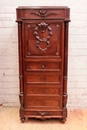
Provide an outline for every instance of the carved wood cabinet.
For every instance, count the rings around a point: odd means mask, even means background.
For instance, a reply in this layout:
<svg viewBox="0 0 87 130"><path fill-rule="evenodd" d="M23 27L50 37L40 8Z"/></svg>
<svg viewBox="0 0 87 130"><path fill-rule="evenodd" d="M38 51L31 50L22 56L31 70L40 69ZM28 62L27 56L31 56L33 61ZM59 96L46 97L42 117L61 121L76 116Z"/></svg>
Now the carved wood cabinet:
<svg viewBox="0 0 87 130"><path fill-rule="evenodd" d="M20 91L20 95L19 93L20 101L20 118L23 123L27 118L38 118L44 120L42 119L53 118L60 118L63 123L66 121L67 115L67 110L66 106L67 100L67 68L68 46L68 24L70 21L70 9L67 7L58 6L54 6L46 7L48 6L33 7L25 6L23 7L21 6L16 9L16 13L17 17L16 21L18 24L18 34L19 56L19 69Z"/></svg>

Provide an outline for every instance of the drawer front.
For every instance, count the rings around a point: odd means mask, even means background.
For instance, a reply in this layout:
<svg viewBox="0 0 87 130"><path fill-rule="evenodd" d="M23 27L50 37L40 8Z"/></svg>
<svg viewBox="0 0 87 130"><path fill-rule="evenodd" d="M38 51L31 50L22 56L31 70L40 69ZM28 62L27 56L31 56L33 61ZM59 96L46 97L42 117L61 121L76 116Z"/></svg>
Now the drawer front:
<svg viewBox="0 0 87 130"><path fill-rule="evenodd" d="M35 72L37 73L33 72L28 72L30 73L26 73L25 76L25 82L26 84L30 83L41 82L56 82L60 84L61 76L58 72Z"/></svg>
<svg viewBox="0 0 87 130"><path fill-rule="evenodd" d="M61 89L62 88L58 87L58 85L29 85L31 86L27 85L26 88L26 95L33 94L55 94L60 95L61 93Z"/></svg>
<svg viewBox="0 0 87 130"><path fill-rule="evenodd" d="M44 9L36 9L32 10L34 9L29 10L25 9L27 10L22 10L22 19L35 19L48 18L54 19L55 17L56 19L59 18L64 19L65 15L65 10L61 9L60 10L54 9L53 10L49 9L50 10Z"/></svg>
<svg viewBox="0 0 87 130"><path fill-rule="evenodd" d="M55 69L59 71L60 71L62 66L61 67L61 62L26 62L25 65L25 71L31 71L35 70L33 71L38 70L39 71L43 69L43 70L47 71L46 70L50 69L54 69L55 71Z"/></svg>
<svg viewBox="0 0 87 130"><path fill-rule="evenodd" d="M38 116L36 117L41 116L56 116L54 117L58 116L62 117L62 111L44 111L40 110L38 111L25 111L25 115L31 117L36 116L34 117Z"/></svg>
<svg viewBox="0 0 87 130"><path fill-rule="evenodd" d="M49 106L47 107L51 106L49 107L53 106L57 106L56 107L60 106L60 100L59 96L27 96L26 99L26 106L27 108L31 107L44 106Z"/></svg>

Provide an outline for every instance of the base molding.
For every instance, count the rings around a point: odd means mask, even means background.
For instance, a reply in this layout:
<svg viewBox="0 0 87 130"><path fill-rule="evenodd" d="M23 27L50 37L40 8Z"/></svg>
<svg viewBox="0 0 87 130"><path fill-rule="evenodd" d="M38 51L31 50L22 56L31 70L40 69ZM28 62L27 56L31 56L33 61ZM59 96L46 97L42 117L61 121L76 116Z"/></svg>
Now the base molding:
<svg viewBox="0 0 87 130"><path fill-rule="evenodd" d="M26 109L20 108L20 119L23 124L28 118L31 118L43 120L54 118L52 119L60 119L61 122L64 123L66 122L67 114L67 108L61 109L63 110L55 111L46 111L48 110L45 111L41 110L37 111L33 110L27 110L26 112Z"/></svg>

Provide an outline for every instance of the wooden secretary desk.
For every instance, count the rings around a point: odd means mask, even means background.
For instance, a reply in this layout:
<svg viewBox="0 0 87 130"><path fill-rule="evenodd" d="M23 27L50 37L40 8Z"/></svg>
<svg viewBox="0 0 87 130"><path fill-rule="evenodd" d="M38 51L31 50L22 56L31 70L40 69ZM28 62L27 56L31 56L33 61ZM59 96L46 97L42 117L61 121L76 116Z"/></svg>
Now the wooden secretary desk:
<svg viewBox="0 0 87 130"><path fill-rule="evenodd" d="M19 93L20 101L20 118L23 123L27 118L38 118L44 120L42 119L53 118L60 118L63 123L65 123L67 116L67 110L66 106L67 100L67 68L68 46L68 24L70 21L70 10L68 7L64 6L65 7L59 6L48 6L50 7L44 6L37 7L25 6L21 6L16 9L16 13L17 17L16 21L18 24L18 34L19 56L19 68L20 90L20 95Z"/></svg>

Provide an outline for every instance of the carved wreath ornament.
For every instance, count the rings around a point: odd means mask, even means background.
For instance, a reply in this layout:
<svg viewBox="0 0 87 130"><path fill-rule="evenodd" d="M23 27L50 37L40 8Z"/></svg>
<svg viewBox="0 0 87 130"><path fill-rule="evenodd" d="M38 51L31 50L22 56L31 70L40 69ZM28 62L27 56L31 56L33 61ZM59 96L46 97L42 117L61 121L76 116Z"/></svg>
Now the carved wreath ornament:
<svg viewBox="0 0 87 130"><path fill-rule="evenodd" d="M50 37L54 34L52 34L52 28L49 26L50 25L44 22L39 23L41 24L37 24L37 25L34 30L35 30L34 33L35 36L37 40L36 43L36 47L38 47L40 51L45 52L50 46L50 42L49 41ZM46 30L48 30L48 36L45 38L41 38L38 33L39 30L41 33L45 33ZM41 48L41 46L40 46L43 42L47 45L46 46L45 48Z"/></svg>

